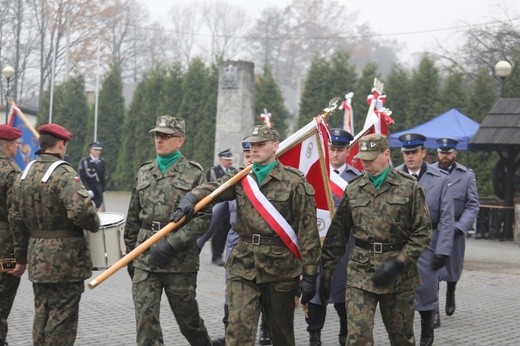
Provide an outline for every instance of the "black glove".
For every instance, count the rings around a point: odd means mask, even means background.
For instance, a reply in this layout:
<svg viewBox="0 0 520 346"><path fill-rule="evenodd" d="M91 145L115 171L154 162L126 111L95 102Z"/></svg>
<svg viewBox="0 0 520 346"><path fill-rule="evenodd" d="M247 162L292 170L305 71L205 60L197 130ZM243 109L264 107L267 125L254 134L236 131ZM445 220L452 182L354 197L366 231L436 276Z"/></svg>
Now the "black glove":
<svg viewBox="0 0 520 346"><path fill-rule="evenodd" d="M171 245L165 240L167 239L162 239L150 248L149 263L152 266L161 268L166 266L169 262L170 258L174 255L175 252Z"/></svg>
<svg viewBox="0 0 520 346"><path fill-rule="evenodd" d="M197 198L192 192L188 192L181 200L171 215L169 220L172 222L178 222L182 217L182 216L186 215L186 219L185 222L189 222L191 220L194 210L195 205L197 202Z"/></svg>
<svg viewBox="0 0 520 346"><path fill-rule="evenodd" d="M381 267L377 269L375 274L372 279L375 287L378 287L386 285L391 282L391 281L396 275L400 273L404 265L402 262L394 258L390 260L385 261Z"/></svg>
<svg viewBox="0 0 520 346"><path fill-rule="evenodd" d="M304 275L300 281L299 285L301 292L301 304L306 304L315 296L316 292L316 285L317 275L319 274L310 275L306 274L302 274Z"/></svg>
<svg viewBox="0 0 520 346"><path fill-rule="evenodd" d="M442 268L445 264L448 257L449 256L443 255L434 255L433 261L432 264L432 268L435 272L436 271Z"/></svg>
<svg viewBox="0 0 520 346"><path fill-rule="evenodd" d="M127 268L128 273L131 279L133 279L134 274L134 270L133 261L132 261L128 263Z"/></svg>
<svg viewBox="0 0 520 346"><path fill-rule="evenodd" d="M320 286L320 297L321 303L324 307L326 305L330 296L331 290L331 282L330 280L326 280L322 278L321 277Z"/></svg>

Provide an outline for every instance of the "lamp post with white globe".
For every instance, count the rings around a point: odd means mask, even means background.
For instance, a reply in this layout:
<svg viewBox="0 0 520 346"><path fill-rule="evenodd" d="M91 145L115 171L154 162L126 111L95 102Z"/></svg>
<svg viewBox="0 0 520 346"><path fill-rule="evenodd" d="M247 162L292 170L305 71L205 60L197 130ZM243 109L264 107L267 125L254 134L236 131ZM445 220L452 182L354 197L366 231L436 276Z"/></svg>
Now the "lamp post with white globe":
<svg viewBox="0 0 520 346"><path fill-rule="evenodd" d="M14 68L10 65L6 65L3 69L2 71L2 75L6 78L7 82L6 89L6 98L5 123L6 125L8 121L9 105L9 101L10 81L15 73L15 72Z"/></svg>
<svg viewBox="0 0 520 346"><path fill-rule="evenodd" d="M499 61L495 66L495 72L496 76L500 78L501 84L501 92L500 97L502 98L504 97L505 87L505 83L506 79L511 73L512 68L510 63L506 61Z"/></svg>

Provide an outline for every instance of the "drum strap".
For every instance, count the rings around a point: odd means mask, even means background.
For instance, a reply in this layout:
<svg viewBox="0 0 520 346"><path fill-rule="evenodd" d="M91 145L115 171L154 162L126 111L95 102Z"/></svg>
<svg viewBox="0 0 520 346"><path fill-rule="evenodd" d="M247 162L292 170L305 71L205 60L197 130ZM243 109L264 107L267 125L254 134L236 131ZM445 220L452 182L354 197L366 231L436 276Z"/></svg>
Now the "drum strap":
<svg viewBox="0 0 520 346"><path fill-rule="evenodd" d="M31 166L33 165L36 160L32 160L34 161L29 162L23 172L22 177L21 175L21 180L24 180L25 179L27 175L30 170Z"/></svg>
<svg viewBox="0 0 520 346"><path fill-rule="evenodd" d="M60 165L63 164L67 164L67 162L62 160L61 160L54 162L48 169L41 180L41 182L42 182L46 183L52 174L55 169ZM32 160L26 167L22 174L21 179L22 180L24 180L28 174L32 165L33 165L36 160Z"/></svg>

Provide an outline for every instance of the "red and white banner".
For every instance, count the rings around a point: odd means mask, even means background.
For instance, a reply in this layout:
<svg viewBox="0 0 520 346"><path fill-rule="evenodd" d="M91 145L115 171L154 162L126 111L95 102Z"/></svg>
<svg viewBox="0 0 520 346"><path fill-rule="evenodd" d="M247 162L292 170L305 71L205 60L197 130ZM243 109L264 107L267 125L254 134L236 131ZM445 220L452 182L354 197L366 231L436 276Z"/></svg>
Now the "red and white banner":
<svg viewBox="0 0 520 346"><path fill-rule="evenodd" d="M330 172L328 146L329 136L328 126L322 118L315 118L316 125L316 129L308 136L285 151L278 157L281 163L298 169L304 173L308 182L314 187L317 211L318 229L320 233L320 237L324 237L330 225L332 215L334 208L330 190L329 179Z"/></svg>
<svg viewBox="0 0 520 346"><path fill-rule="evenodd" d="M363 129L363 130L359 132L351 143L349 148L350 150L346 160L346 162L350 164L362 172L363 167L360 159L354 159L354 157L359 151L359 147L358 140L363 136L375 133L380 133L388 137L389 133L388 129L388 125L392 125L394 122L390 116L392 112L385 108L383 106L386 99L386 95L382 95L382 91L383 85L375 79L371 94L367 96L367 104L369 104L369 108Z"/></svg>
<svg viewBox="0 0 520 346"><path fill-rule="evenodd" d="M354 115L352 106L351 101L353 96L353 92L352 92L345 94L345 99L342 104L341 103L340 109L344 111L343 124L343 128L344 130L350 132L348 133L354 134Z"/></svg>

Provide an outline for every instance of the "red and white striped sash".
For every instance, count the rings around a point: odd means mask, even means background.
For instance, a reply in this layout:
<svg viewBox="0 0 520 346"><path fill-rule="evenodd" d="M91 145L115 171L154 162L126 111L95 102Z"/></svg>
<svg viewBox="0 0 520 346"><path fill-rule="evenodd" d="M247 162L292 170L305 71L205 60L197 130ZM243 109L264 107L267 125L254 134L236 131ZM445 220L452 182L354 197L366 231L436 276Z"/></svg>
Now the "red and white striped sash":
<svg viewBox="0 0 520 346"><path fill-rule="evenodd" d="M299 259L301 259L301 254L300 254L298 238L295 232L286 220L265 196L260 190L254 179L249 175L240 181L246 194L254 207L268 224L282 240L292 253Z"/></svg>

